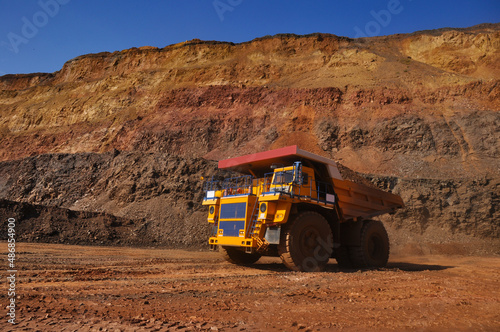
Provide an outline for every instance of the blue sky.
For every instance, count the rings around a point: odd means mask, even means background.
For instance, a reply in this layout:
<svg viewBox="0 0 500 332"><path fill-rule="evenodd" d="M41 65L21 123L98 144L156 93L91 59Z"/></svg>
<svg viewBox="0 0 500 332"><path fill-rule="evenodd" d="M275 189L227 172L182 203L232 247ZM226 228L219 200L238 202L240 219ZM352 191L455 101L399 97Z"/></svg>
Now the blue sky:
<svg viewBox="0 0 500 332"><path fill-rule="evenodd" d="M447 27L466 27L482 23L500 23L500 0L478 1L453 0L448 1L406 0L350 0L346 1L334 0L307 1L287 0L129 0L0 0L0 75L14 73L51 72L59 70L66 61L83 54L120 50L133 47L148 46L162 47L179 42L194 39L242 42L258 37L280 33L306 34L316 32L330 33L350 37L384 35Z"/></svg>

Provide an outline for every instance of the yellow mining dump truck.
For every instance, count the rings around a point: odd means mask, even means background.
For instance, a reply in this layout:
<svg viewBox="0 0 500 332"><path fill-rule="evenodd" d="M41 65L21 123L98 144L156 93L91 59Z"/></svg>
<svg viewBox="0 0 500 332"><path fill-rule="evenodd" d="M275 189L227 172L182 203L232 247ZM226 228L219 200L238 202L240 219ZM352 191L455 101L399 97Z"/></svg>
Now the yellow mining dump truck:
<svg viewBox="0 0 500 332"><path fill-rule="evenodd" d="M237 264L252 264L264 255L279 256L287 267L296 271L322 271L332 256L343 267L382 267L386 265L389 255L389 239L382 222L370 219L378 215L390 213L404 205L399 196L343 179L334 161L300 149L296 145L278 149L220 161L219 168L240 172L241 176L217 181L213 179L204 183L205 196L202 204L209 207L208 222L213 224L213 230L209 240L210 248L222 252L227 261Z"/></svg>

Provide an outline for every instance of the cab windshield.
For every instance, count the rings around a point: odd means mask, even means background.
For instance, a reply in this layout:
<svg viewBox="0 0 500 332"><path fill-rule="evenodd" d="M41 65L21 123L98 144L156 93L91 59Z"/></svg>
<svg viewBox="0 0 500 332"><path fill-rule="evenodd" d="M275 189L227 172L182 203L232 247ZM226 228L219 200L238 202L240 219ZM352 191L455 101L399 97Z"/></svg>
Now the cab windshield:
<svg viewBox="0 0 500 332"><path fill-rule="evenodd" d="M293 171L291 170L287 171L282 171L274 173L274 176L272 184L277 185L289 184L290 183L293 181Z"/></svg>

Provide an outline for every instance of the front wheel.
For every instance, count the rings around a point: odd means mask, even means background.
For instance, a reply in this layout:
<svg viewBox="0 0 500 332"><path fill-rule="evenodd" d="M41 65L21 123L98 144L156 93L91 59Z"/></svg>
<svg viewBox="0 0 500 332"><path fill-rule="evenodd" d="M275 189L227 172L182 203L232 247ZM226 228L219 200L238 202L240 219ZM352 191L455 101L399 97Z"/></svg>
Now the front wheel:
<svg viewBox="0 0 500 332"><path fill-rule="evenodd" d="M331 229L327 221L321 214L311 211L307 211L298 215L292 220L285 224L281 236L278 251L283 262L289 269L296 271L302 271L313 272L322 271L328 262L333 250L333 238Z"/></svg>

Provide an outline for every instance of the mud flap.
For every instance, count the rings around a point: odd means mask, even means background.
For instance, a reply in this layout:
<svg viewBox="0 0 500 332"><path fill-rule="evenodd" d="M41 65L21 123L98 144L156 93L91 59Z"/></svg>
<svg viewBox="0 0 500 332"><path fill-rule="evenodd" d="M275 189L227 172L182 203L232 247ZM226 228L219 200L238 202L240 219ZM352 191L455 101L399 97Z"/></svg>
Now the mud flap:
<svg viewBox="0 0 500 332"><path fill-rule="evenodd" d="M264 238L266 239L269 244L279 244L281 231L281 226L274 226L266 228L266 232Z"/></svg>

